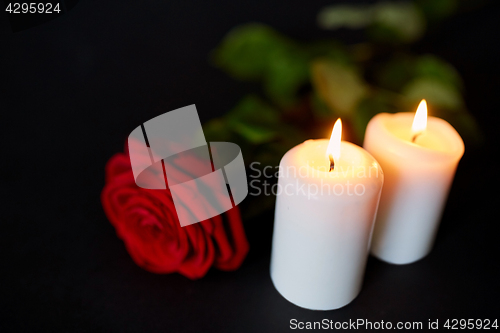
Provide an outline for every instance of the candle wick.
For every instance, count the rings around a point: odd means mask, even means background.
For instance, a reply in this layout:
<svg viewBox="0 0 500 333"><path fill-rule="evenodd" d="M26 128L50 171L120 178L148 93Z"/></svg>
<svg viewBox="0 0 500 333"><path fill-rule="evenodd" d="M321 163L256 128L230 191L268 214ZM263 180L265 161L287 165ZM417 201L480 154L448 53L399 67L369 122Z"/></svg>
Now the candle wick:
<svg viewBox="0 0 500 333"><path fill-rule="evenodd" d="M414 143L415 143L416 139L421 133L421 132L417 133L412 137L412 138L411 142Z"/></svg>
<svg viewBox="0 0 500 333"><path fill-rule="evenodd" d="M329 157L330 163L330 167L329 171L330 173L333 169L334 171L334 163L335 165L333 157L330 153Z"/></svg>

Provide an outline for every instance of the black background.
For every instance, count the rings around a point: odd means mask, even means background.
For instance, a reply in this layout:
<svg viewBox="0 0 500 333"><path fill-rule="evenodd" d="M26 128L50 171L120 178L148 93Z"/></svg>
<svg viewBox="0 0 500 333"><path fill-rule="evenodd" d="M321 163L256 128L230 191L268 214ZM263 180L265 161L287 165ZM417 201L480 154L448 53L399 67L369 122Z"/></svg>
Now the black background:
<svg viewBox="0 0 500 333"><path fill-rule="evenodd" d="M483 147L467 149L456 176L433 252L423 260L408 266L392 266L370 257L362 292L350 305L335 311L319 312L302 309L284 300L274 288L269 277L269 263L273 217L272 213L244 223L252 249L239 271L228 273L212 270L201 280L191 281L177 274L157 275L142 270L133 263L105 216L99 198L104 182L104 165L113 154L123 150L125 137L139 124L164 112L195 103L203 121L221 115L232 107L252 86L235 82L208 63L208 55L229 29L238 24L254 21L264 22L293 37L304 41L327 37L356 40L356 33L322 31L315 26L316 12L335 1L217 1L81 1L70 11L47 23L13 33L4 11L0 15L0 47L1 241L0 327L5 331L67 331L256 332L288 331L290 319L310 321L326 318L336 321L363 319L374 321L418 321L439 320L441 327L446 319L499 319L499 249L498 222L499 180L498 139L500 96L500 6L493 2L473 11L462 13L432 28L416 49L419 53L432 52L451 62L465 79L467 106L477 119L485 137Z"/></svg>

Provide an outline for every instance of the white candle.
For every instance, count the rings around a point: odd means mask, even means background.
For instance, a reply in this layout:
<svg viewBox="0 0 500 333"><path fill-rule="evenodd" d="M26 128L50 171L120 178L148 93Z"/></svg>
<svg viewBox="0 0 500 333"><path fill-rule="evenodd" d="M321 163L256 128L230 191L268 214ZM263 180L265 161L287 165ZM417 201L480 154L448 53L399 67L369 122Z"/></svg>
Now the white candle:
<svg viewBox="0 0 500 333"><path fill-rule="evenodd" d="M383 173L375 159L362 148L347 142L340 142L340 131L333 130L331 145L328 140L309 140L293 148L285 154L280 163L270 272L273 283L284 298L301 307L318 310L329 310L339 308L351 302L360 292L376 212L383 182ZM329 154L334 159L334 169L330 171Z"/></svg>
<svg viewBox="0 0 500 333"><path fill-rule="evenodd" d="M440 118L430 117L426 121L426 104L424 99L416 113L378 114L369 123L365 135L364 146L377 160L385 172L385 180L372 242L371 251L373 255L387 262L397 264L406 264L419 260L428 254L432 247L448 192L454 176L457 165L464 152L464 145L460 136L450 124Z"/></svg>

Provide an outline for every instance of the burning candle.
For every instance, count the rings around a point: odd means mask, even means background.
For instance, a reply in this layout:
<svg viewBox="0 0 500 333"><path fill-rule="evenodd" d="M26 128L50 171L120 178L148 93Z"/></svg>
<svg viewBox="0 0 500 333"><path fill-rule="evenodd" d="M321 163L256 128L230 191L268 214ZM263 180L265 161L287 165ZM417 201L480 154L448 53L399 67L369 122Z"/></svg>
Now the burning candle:
<svg viewBox="0 0 500 333"><path fill-rule="evenodd" d="M339 308L351 302L360 293L376 213L384 177L380 166L372 156L360 147L348 142L341 141L341 121L337 120L330 140L309 140L291 149L285 154L280 162L270 272L274 285L283 297L301 307L318 310L329 310Z"/></svg>
<svg viewBox="0 0 500 333"><path fill-rule="evenodd" d="M407 264L421 259L431 251L443 209L458 163L464 152L464 145L460 136L450 124L439 118L427 116L427 106L424 99L420 104L415 114L409 112L393 114L381 113L371 119L366 130L364 146L377 160L384 170L385 180L374 232L371 249L373 255L387 262L397 264Z"/></svg>

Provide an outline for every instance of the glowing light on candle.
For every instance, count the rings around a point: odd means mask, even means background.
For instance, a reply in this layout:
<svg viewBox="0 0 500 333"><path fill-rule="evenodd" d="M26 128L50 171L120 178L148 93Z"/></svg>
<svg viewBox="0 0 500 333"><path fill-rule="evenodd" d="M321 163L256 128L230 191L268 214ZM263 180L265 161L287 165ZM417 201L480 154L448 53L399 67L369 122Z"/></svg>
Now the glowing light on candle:
<svg viewBox="0 0 500 333"><path fill-rule="evenodd" d="M334 162L338 160L340 156L340 147L341 143L342 125L341 120L340 118L335 122L329 143L326 152L326 156L330 159L331 165L331 167L330 172L333 167Z"/></svg>
<svg viewBox="0 0 500 333"><path fill-rule="evenodd" d="M412 126L412 142L414 142L417 136L421 134L426 130L427 124L427 104L425 99L423 99L420 103L415 114L414 120Z"/></svg>

